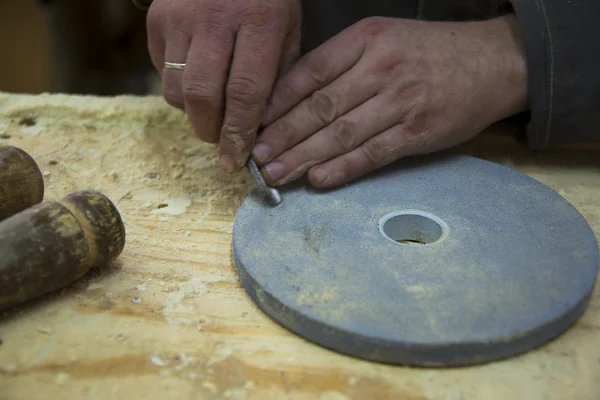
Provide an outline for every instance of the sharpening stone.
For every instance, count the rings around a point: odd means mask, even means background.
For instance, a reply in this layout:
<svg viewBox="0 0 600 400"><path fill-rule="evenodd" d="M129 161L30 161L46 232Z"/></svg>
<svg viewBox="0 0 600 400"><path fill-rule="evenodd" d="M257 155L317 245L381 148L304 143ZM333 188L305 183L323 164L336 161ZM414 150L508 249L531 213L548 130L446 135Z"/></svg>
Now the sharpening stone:
<svg viewBox="0 0 600 400"><path fill-rule="evenodd" d="M276 207L270 205L255 191L245 199L236 217L233 234L234 259L242 284L254 302L270 317L298 335L324 347L348 355L378 362L418 366L458 366L484 363L509 357L534 349L567 330L586 310L595 282L599 263L598 244L586 220L570 203L548 187L519 172L495 163L468 156L440 153L431 156L403 159L356 182L334 190L317 190L300 181L281 190L284 201Z"/></svg>

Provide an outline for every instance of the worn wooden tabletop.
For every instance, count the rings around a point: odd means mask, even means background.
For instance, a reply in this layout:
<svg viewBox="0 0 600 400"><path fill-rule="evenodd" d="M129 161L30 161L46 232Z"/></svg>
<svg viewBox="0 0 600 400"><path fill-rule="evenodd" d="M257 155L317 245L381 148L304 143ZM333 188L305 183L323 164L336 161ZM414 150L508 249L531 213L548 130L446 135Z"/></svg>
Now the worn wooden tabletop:
<svg viewBox="0 0 600 400"><path fill-rule="evenodd" d="M19 146L33 155L44 173L47 200L57 199L73 191L90 187L101 191L117 203L127 230L127 244L120 258L107 269L93 273L62 291L14 309L0 317L0 399L236 399L348 399L457 400L528 399L592 400L600 398L600 289L596 290L589 309L571 330L542 348L508 360L481 366L448 370L395 367L366 362L328 351L293 335L262 314L248 298L239 283L231 259L231 231L237 209L254 184L245 172L229 176L219 170L215 147L194 139L183 114L166 106L162 98L87 98L67 96L29 96L0 94L0 143ZM594 145L544 153L531 153L507 136L486 135L462 147L462 151L516 168L550 186L577 207L600 238L600 148Z"/></svg>

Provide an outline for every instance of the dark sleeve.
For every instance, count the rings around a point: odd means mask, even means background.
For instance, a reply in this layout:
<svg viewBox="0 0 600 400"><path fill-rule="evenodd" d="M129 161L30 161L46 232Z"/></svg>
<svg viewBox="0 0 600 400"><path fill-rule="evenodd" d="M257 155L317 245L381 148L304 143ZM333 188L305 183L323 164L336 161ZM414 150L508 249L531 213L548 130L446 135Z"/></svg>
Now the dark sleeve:
<svg viewBox="0 0 600 400"><path fill-rule="evenodd" d="M530 147L536 149L550 148L569 143L600 140L600 0L511 0L513 7L522 30L528 66L530 102L530 118L527 129L527 139Z"/></svg>
<svg viewBox="0 0 600 400"><path fill-rule="evenodd" d="M152 0L133 0L133 4L137 7L145 10L145 9L149 8L149 7L152 2ZM53 0L36 0L43 5L50 3Z"/></svg>
<svg viewBox="0 0 600 400"><path fill-rule="evenodd" d="M324 42L360 20L374 15L400 18L414 18L417 11L417 0L377 0L373 1L357 0L301 0L302 12L302 54L306 53L316 48Z"/></svg>

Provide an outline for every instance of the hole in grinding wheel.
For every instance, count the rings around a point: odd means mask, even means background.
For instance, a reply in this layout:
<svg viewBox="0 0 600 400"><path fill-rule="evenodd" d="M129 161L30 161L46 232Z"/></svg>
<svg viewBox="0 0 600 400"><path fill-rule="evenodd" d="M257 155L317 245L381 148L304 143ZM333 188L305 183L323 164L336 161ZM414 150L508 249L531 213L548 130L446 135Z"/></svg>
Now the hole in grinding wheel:
<svg viewBox="0 0 600 400"><path fill-rule="evenodd" d="M425 212L410 210L411 211L395 212L386 215L380 220L379 229L382 235L388 239L396 243L406 245L427 245L436 243L444 239L447 235L448 227L440 218L432 214Z"/></svg>

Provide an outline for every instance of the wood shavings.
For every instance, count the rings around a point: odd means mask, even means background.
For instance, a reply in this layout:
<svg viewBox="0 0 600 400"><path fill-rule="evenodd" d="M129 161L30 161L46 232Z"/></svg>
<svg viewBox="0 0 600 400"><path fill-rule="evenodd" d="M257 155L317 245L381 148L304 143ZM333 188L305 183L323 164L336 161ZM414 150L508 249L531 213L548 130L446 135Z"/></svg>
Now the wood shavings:
<svg viewBox="0 0 600 400"><path fill-rule="evenodd" d="M51 328L47 327L38 327L37 331L40 333L47 335L51 335L53 332Z"/></svg>
<svg viewBox="0 0 600 400"><path fill-rule="evenodd" d="M339 392L333 391L327 391L320 396L320 400L348 400L349 398L345 395Z"/></svg>
<svg viewBox="0 0 600 400"><path fill-rule="evenodd" d="M147 288L146 284L139 284L141 285L137 285L136 284L135 289L140 292L144 292L148 289Z"/></svg>
<svg viewBox="0 0 600 400"><path fill-rule="evenodd" d="M5 364L1 366L0 365L1 370L6 373L11 373L16 370L16 365L14 364Z"/></svg>
<svg viewBox="0 0 600 400"><path fill-rule="evenodd" d="M246 398L247 392L246 394L246 390L242 389L227 389L223 394L224 398L238 399L242 399Z"/></svg>
<svg viewBox="0 0 600 400"><path fill-rule="evenodd" d="M57 374L56 381L57 384L62 385L66 383L70 378L71 376L69 373L61 372Z"/></svg>
<svg viewBox="0 0 600 400"><path fill-rule="evenodd" d="M437 400L526 398L530 400L593 399L598 392L598 290L592 300L592 306L569 334L526 356L487 366L436 372L353 361L304 342L275 325L254 306L240 287L230 257L231 228L237 209L254 184L242 173L228 175L218 169L218 148L194 139L185 114L166 105L162 97L143 98L126 96L103 98L45 94L32 96L0 93L0 143L22 145L43 165L52 165L47 197L54 200L82 187L103 187L107 195L118 203L128 230L127 248L117 264L123 269L98 281L98 290L71 289L58 297L1 322L2 352L0 363L0 379L10 383L1 398L101 398L223 398L224 390L246 389L248 399L311 398L342 393L350 398L397 398ZM516 168L560 189L589 219L595 232L600 234L598 154L590 150L541 155L538 163L529 153L510 143L482 138L469 146L477 156L485 149L492 161L512 161ZM160 221L150 211L166 199L187 196L194 199L185 214ZM185 346L194 346L189 355L197 361L178 372L174 369L183 362L155 350L166 347L177 353ZM41 322L36 313L48 313L48 324L61 327L60 335L47 336L36 331ZM42 135L17 124L20 116L35 113ZM54 382L59 366L72 364L76 373L61 386ZM43 349L47 344L49 351L32 366L23 359L24 349ZM179 286L197 276L199 293L184 294L187 289ZM182 179L172 179L170 161L179 161L184 173ZM152 292L152 296L144 294L144 306L134 306L128 301L137 294ZM135 286L150 278L156 290L139 291ZM244 384L245 377L257 377L256 389ZM107 296L115 301L105 308L99 306ZM118 170L117 181L105 173ZM292 356L297 360L292 364L285 361ZM185 232L190 230L193 240L188 239ZM173 146L178 150L164 153ZM318 380L328 383L311 385ZM194 325L172 325L187 322Z"/></svg>
<svg viewBox="0 0 600 400"><path fill-rule="evenodd" d="M152 211L153 214L166 214L175 216L184 214L187 212L187 208L192 204L191 198L187 197L182 197L180 198L168 199L161 203L158 208Z"/></svg>
<svg viewBox="0 0 600 400"><path fill-rule="evenodd" d="M163 312L165 318L170 324L193 325L197 325L200 321L199 317L195 314L189 305L184 304L184 300L186 297L191 295L196 296L206 293L207 288L202 277L196 277L178 285L178 290L174 292L169 292L166 297Z"/></svg>
<svg viewBox="0 0 600 400"><path fill-rule="evenodd" d="M156 355L151 355L150 357L151 363L157 366L162 367L169 365L169 362Z"/></svg>

